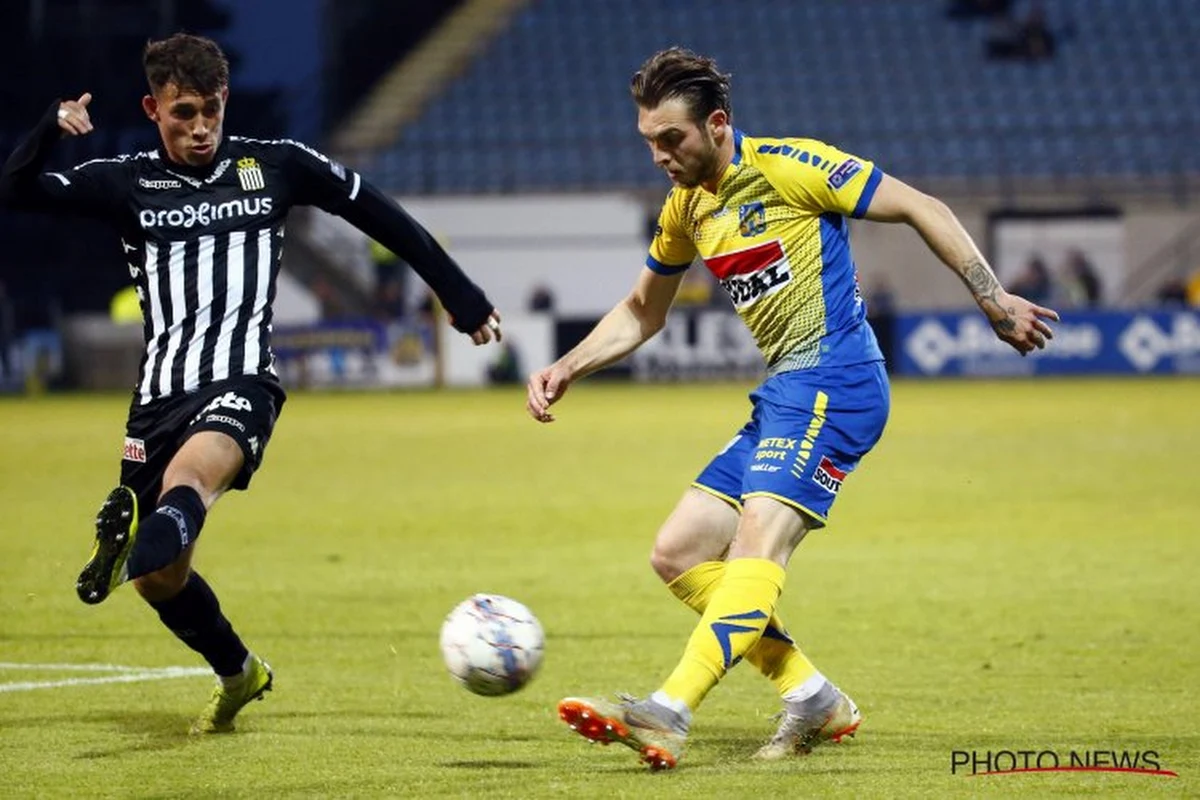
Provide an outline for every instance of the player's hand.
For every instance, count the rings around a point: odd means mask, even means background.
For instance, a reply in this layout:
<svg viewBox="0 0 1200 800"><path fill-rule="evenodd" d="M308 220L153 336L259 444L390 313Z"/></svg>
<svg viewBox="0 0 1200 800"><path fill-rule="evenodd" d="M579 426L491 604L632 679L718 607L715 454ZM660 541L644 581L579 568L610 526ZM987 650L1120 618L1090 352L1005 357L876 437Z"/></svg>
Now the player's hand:
<svg viewBox="0 0 1200 800"><path fill-rule="evenodd" d="M92 95L86 91L75 101L70 100L60 103L58 113L58 125L65 135L72 136L81 136L90 133L93 129L87 109L92 99Z"/></svg>
<svg viewBox="0 0 1200 800"><path fill-rule="evenodd" d="M498 312L493 310L485 324L470 334L472 342L476 345L482 345L488 343L494 338L496 342L502 341L502 333L500 325L500 317Z"/></svg>
<svg viewBox="0 0 1200 800"><path fill-rule="evenodd" d="M1053 332L1046 320L1059 321L1059 314L1051 309L1039 306L1017 295L1002 293L995 298L996 306L987 309L990 322L998 337L1007 343L1024 356L1036 349L1044 349L1048 340L1053 339Z"/></svg>
<svg viewBox="0 0 1200 800"><path fill-rule="evenodd" d="M527 387L527 409L534 420L544 423L554 422L555 417L549 413L549 408L565 394L570 384L570 376L567 369L557 363L529 376Z"/></svg>

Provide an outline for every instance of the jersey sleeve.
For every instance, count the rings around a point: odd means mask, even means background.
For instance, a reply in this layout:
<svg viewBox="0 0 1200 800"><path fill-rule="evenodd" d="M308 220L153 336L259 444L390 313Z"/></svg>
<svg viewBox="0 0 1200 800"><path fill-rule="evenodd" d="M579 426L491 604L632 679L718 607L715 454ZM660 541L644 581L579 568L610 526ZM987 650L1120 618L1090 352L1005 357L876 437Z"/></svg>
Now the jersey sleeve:
<svg viewBox="0 0 1200 800"><path fill-rule="evenodd" d="M494 308L482 290L470 279L427 230L392 199L358 174L305 145L287 141L288 155L285 167L289 176L293 205L314 205L339 216L407 262L438 296L451 318L452 325L461 332L470 333L485 325Z"/></svg>
<svg viewBox="0 0 1200 800"><path fill-rule="evenodd" d="M132 173L130 164L124 159L98 159L80 164L67 170L41 173L37 178L35 201L49 208L96 216L107 216L116 212L130 192Z"/></svg>
<svg viewBox="0 0 1200 800"><path fill-rule="evenodd" d="M0 200L5 206L22 211L60 211L104 217L118 210L131 191L132 169L127 158L94 159L62 171L43 171L44 166L61 134L57 126L56 117L58 105L55 101L37 125L21 142L5 162L0 178Z"/></svg>
<svg viewBox="0 0 1200 800"><path fill-rule="evenodd" d="M285 169L294 193L292 203L298 205L313 205L335 214L342 214L359 196L362 186L362 178L358 173L344 166L305 144L289 140L283 140L280 146L284 148Z"/></svg>
<svg viewBox="0 0 1200 800"><path fill-rule="evenodd" d="M686 270L694 260L697 251L682 222L682 206L679 192L673 189L665 200L656 225L646 261L646 266L654 272L664 275L674 275Z"/></svg>
<svg viewBox="0 0 1200 800"><path fill-rule="evenodd" d="M785 144L777 144L763 150L766 157L762 162L763 168L772 184L792 205L819 213L834 212L851 218L863 218L883 174L871 161L846 153L831 145L813 140L792 140Z"/></svg>

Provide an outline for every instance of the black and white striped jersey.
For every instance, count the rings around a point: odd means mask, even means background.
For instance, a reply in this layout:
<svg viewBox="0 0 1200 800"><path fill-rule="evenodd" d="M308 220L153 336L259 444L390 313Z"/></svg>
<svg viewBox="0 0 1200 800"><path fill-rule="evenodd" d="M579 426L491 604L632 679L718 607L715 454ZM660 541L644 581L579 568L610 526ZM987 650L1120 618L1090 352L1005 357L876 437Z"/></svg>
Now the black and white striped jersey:
<svg viewBox="0 0 1200 800"><path fill-rule="evenodd" d="M141 301L146 345L136 390L141 402L193 391L215 380L241 375L274 374L270 340L272 309L288 210L295 205L313 205L342 216L409 262L438 295L462 332L482 326L492 309L481 291L467 278L424 228L356 173L299 141L225 137L210 165L198 168L171 162L162 150L88 161L63 172L39 171L58 131L50 114L8 160L0 184L0 202L17 209L73 212L105 219L117 229Z"/></svg>

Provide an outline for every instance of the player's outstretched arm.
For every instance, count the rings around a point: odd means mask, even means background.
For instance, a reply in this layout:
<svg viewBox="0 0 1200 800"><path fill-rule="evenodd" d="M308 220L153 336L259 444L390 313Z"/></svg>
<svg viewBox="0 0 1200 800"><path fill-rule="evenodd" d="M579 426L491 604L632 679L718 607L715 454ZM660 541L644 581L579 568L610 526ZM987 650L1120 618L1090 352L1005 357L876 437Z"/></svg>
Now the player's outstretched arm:
<svg viewBox="0 0 1200 800"><path fill-rule="evenodd" d="M925 194L890 176L885 175L876 190L866 214L867 219L888 222L905 222L915 229L934 253L960 277L1000 338L1023 355L1046 346L1053 333L1046 320L1058 321L1059 316L1054 310L1040 306L1005 291L985 259L952 211L940 200Z"/></svg>
<svg viewBox="0 0 1200 800"><path fill-rule="evenodd" d="M527 409L532 417L539 422L553 422L554 418L548 408L562 398L572 382L614 363L632 352L662 329L683 277L684 273L665 276L644 268L632 293L607 313L580 343L553 364L531 375L527 385Z"/></svg>
<svg viewBox="0 0 1200 800"><path fill-rule="evenodd" d="M87 110L93 95L85 92L77 100L55 101L47 110L34 128L18 145L6 161L0 176L0 204L13 208L35 210L66 194L63 182L44 178L41 172L56 142L64 136L83 136L94 130Z"/></svg>
<svg viewBox="0 0 1200 800"><path fill-rule="evenodd" d="M295 204L317 206L344 219L406 261L434 292L444 306L455 329L470 336L476 345L501 340L500 316L483 292L445 251L429 231L389 197L356 172L347 169L307 146L290 140L285 143L289 169L298 189Z"/></svg>

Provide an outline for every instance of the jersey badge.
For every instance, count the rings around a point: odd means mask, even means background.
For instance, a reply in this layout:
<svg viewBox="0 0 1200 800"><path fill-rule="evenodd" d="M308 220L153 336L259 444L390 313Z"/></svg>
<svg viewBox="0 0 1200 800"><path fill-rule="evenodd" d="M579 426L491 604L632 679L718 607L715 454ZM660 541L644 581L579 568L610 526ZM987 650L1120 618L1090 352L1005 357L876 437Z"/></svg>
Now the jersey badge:
<svg viewBox="0 0 1200 800"><path fill-rule="evenodd" d="M237 161L237 174L242 190L248 192L258 191L265 188L265 179L261 168L256 159L252 157L243 157Z"/></svg>
<svg viewBox="0 0 1200 800"><path fill-rule="evenodd" d="M767 225L764 202L760 201L754 201L749 203L743 204L739 207L739 229L741 236L746 237L758 236L766 231Z"/></svg>
<svg viewBox="0 0 1200 800"><path fill-rule="evenodd" d="M862 170L862 164L854 158L847 158L830 175L827 180L828 185L834 190L839 190L859 172Z"/></svg>

